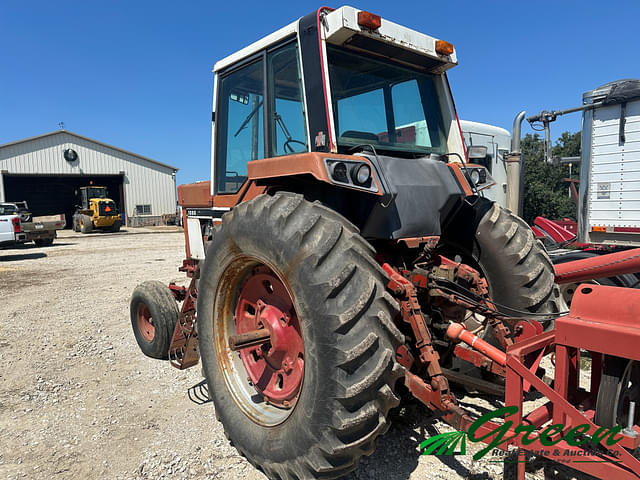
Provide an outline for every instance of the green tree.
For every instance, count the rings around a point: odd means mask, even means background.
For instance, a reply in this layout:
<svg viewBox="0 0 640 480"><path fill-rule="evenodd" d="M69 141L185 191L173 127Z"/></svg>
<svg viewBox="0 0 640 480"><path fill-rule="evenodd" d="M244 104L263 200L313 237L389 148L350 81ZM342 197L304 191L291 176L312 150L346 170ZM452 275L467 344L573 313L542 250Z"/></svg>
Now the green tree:
<svg viewBox="0 0 640 480"><path fill-rule="evenodd" d="M564 164L556 166L545 163L543 152L543 140L538 133L533 135L528 134L523 138L521 146L524 160L523 216L528 223L532 224L536 216L543 216L551 219L568 218L576 219L576 206L568 195L568 183L562 179L569 177L569 164ZM581 132L572 133L564 132L557 141L553 148L553 154L557 157L580 156ZM572 178L578 178L579 168L574 164L572 170Z"/></svg>

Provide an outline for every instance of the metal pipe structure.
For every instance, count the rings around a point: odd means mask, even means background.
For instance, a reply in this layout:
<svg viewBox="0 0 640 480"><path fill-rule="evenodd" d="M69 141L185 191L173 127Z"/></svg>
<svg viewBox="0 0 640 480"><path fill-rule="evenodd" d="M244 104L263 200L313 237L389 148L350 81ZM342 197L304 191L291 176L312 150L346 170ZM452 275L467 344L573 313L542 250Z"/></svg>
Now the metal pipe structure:
<svg viewBox="0 0 640 480"><path fill-rule="evenodd" d="M555 265L555 282L559 284L574 283L625 274L640 272L640 248L628 250Z"/></svg>
<svg viewBox="0 0 640 480"><path fill-rule="evenodd" d="M480 338L471 332L465 329L463 325L458 323L451 323L446 332L447 336L454 341L461 341L483 354L502 366L506 366L506 353L493 346Z"/></svg>
<svg viewBox="0 0 640 480"><path fill-rule="evenodd" d="M536 115L531 116L526 118L529 123L540 122L545 120L550 121L555 121L556 117L571 113L592 109L600 103L595 103L593 104L588 104L577 107L561 110L543 111Z"/></svg>
<svg viewBox="0 0 640 480"><path fill-rule="evenodd" d="M516 214L520 214L520 183L522 158L521 151L521 126L526 113L524 110L516 115L513 124L511 146L511 152L507 155L506 160L507 188L507 208Z"/></svg>
<svg viewBox="0 0 640 480"><path fill-rule="evenodd" d="M557 110L548 111L544 110L538 114L528 117L527 120L530 124L537 122L542 122L544 127L544 154L545 162L556 165L560 163L560 159L553 157L553 149L549 125L552 122L556 120L557 116L561 116L566 114L583 111L594 108L597 104L588 104L563 110Z"/></svg>
<svg viewBox="0 0 640 480"><path fill-rule="evenodd" d="M634 437L638 435L634 428L635 412L635 402L630 400L629 405L627 424L626 428L623 429L623 434Z"/></svg>

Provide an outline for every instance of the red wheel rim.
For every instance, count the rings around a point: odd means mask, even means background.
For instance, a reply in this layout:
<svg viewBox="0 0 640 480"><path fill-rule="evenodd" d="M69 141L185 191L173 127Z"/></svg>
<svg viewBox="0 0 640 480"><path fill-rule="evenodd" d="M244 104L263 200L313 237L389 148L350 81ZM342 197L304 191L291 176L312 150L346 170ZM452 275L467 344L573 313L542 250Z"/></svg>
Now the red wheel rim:
<svg viewBox="0 0 640 480"><path fill-rule="evenodd" d="M285 285L276 274L267 267L263 265L255 268L245 280L240 289L235 310L235 331L239 334L262 328L269 329L271 339L266 343L255 347L245 348L240 351L240 356L250 381L257 392L270 404L284 408L291 408L295 403L300 393L304 374L304 343L302 338L300 324L291 295Z"/></svg>
<svg viewBox="0 0 640 480"><path fill-rule="evenodd" d="M140 303L137 308L137 321L138 329L144 339L148 342L152 342L154 338L155 334L155 328L151 314L149 309L146 304Z"/></svg>

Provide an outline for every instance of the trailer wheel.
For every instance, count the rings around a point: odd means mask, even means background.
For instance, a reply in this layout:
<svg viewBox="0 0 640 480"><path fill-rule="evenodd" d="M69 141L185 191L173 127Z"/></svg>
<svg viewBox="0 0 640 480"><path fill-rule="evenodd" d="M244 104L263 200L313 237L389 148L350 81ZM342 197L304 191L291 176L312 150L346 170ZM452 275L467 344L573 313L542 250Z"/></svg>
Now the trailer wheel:
<svg viewBox="0 0 640 480"><path fill-rule="evenodd" d="M502 313L517 316L526 316L526 312L537 312L549 310L547 303L552 297L555 275L553 265L542 244L536 240L531 229L523 220L497 204L481 197L477 197L464 204L462 208L445 228L441 237L442 251L450 256L461 255L463 261L471 261L471 266L478 267L487 280L491 300L503 305L497 307Z"/></svg>
<svg viewBox="0 0 640 480"><path fill-rule="evenodd" d="M93 229L93 224L91 219L92 218L87 215L80 215L79 220L80 227L80 231L84 234L89 233L91 233Z"/></svg>
<svg viewBox="0 0 640 480"><path fill-rule="evenodd" d="M217 416L234 446L254 464L259 465L270 478L335 478L355 469L360 456L373 453L375 439L388 429L387 412L400 403L393 386L404 371L397 362L395 351L404 338L392 322L398 306L385 289L386 275L373 258L374 250L347 220L321 204L308 202L301 195L279 192L273 196L261 195L236 207L222 217L222 224L215 228L201 273L198 298L198 329L201 358ZM268 342L234 351L229 346L230 336L263 329L269 332Z"/></svg>
<svg viewBox="0 0 640 480"><path fill-rule="evenodd" d="M137 286L134 290L130 303L130 313L133 331L138 344L144 354L149 357L157 359L167 359L169 348L179 313L177 302L168 287L159 281L147 281Z"/></svg>
<svg viewBox="0 0 640 480"><path fill-rule="evenodd" d="M611 356L606 356L604 360L602 375L597 397L594 423L605 428L612 428L618 425L627 426L629 411L629 403L632 401L636 403L636 407L633 424L637 425L640 418L640 364L632 360Z"/></svg>

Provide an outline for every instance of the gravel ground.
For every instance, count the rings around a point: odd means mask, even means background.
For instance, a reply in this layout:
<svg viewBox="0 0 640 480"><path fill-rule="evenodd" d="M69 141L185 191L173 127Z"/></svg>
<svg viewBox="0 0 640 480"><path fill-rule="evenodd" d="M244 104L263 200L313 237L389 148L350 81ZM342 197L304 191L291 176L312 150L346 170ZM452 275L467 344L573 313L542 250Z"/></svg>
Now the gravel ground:
<svg viewBox="0 0 640 480"><path fill-rule="evenodd" d="M172 230L137 229L119 233L82 235L65 230L51 248L37 248L29 244L19 248L0 250L0 468L0 478L15 479L83 478L144 479L172 478L181 479L266 479L237 453L225 438L221 426L215 419L212 404L207 401L199 367L180 372L166 363L143 357L131 331L128 306L130 294L137 284L149 279L186 284L186 276L176 270L184 257L183 234ZM417 446L422 440L451 428L433 418L427 409L415 403L393 412L394 422L388 434L380 438L376 452L361 462L361 466L349 479L464 479L485 480L502 478L503 466L484 459L475 463L470 456L420 456ZM527 478L543 478L543 464L537 461L529 463ZM492 403L465 396L461 401L481 412ZM481 448L467 442L468 454Z"/></svg>

